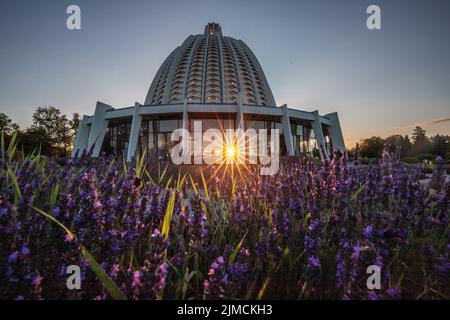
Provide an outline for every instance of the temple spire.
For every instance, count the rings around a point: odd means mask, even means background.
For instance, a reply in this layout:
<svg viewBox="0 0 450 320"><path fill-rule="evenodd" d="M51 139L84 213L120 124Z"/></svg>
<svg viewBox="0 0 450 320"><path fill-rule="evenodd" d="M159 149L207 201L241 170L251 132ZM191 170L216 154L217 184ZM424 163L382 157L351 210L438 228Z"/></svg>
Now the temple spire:
<svg viewBox="0 0 450 320"><path fill-rule="evenodd" d="M209 22L205 27L204 35L212 35L215 33L219 33L221 36L222 34L221 28L219 24L214 22Z"/></svg>

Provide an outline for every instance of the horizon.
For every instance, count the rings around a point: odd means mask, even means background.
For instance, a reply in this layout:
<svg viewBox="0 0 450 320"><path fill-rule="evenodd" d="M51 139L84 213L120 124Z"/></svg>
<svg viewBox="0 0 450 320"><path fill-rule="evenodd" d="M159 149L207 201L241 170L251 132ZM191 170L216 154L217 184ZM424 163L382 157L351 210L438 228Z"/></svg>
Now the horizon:
<svg viewBox="0 0 450 320"><path fill-rule="evenodd" d="M219 22L224 34L245 41L260 61L278 106L286 103L289 107L311 111L318 109L324 114L338 111L347 148L351 148L362 139L374 136L386 137L394 134L411 135L416 124L427 130L427 135L450 134L450 91L448 87L450 82L450 41L446 33L450 28L450 3L437 0L431 2L411 1L375 1L381 8L382 30L370 30L366 28L366 9L371 1L347 1L343 3L331 3L327 1L285 1L281 4L262 1L240 4L238 10L229 2L208 7L209 2L197 1L193 4L180 1L172 1L165 3L136 1L125 7L116 1L76 2L81 7L82 30L68 31L65 24L68 1L46 1L31 4L24 1L7 1L0 4L2 48L0 52L0 69L5 70L0 77L0 109L23 128L30 125L34 109L44 106L55 106L70 117L74 112L90 115L97 100L117 108L132 106L136 100L142 103L152 80L163 61L188 35L202 33L205 24L210 21Z"/></svg>

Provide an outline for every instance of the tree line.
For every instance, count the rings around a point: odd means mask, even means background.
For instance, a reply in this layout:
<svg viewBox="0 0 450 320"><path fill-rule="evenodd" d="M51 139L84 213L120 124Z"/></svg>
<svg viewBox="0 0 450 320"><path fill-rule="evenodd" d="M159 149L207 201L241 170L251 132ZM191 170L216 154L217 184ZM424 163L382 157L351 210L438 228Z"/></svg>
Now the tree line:
<svg viewBox="0 0 450 320"><path fill-rule="evenodd" d="M16 134L19 150L25 154L29 154L33 152L40 152L41 155L52 157L66 157L70 155L75 138L77 129L81 119L79 113L74 113L70 119L57 108L50 106L46 107L39 107L34 111L31 124L28 128L22 129L19 125L15 123L5 113L0 113L0 132L2 132L6 143L10 140L13 134Z"/></svg>
<svg viewBox="0 0 450 320"><path fill-rule="evenodd" d="M413 131L411 139L408 135L393 135L383 139L382 137L375 136L361 140L357 147L361 156L368 158L376 158L380 157L386 145L388 147L390 152L400 152L400 160L413 163L425 160L434 160L438 155L447 160L450 160L450 136L438 134L429 138L426 134L426 130L419 126L416 126Z"/></svg>

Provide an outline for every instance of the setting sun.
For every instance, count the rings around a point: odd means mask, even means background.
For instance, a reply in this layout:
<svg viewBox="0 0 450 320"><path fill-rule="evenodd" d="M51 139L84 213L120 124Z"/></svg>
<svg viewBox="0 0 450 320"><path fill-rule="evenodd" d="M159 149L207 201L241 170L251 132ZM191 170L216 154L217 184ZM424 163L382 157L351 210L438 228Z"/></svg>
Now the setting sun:
<svg viewBox="0 0 450 320"><path fill-rule="evenodd" d="M236 147L234 145L230 145L226 147L226 154L227 158L234 158L236 153Z"/></svg>

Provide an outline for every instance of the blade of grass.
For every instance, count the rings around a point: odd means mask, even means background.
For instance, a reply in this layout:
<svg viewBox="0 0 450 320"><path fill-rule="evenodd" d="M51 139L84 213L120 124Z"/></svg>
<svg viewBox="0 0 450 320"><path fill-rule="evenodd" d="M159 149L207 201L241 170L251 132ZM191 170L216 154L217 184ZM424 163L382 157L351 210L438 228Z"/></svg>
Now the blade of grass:
<svg viewBox="0 0 450 320"><path fill-rule="evenodd" d="M169 234L170 229L170 225L172 218L174 209L175 199L175 191L172 191L172 192L171 196L167 205L166 211L163 223L163 225L161 233L167 238Z"/></svg>
<svg viewBox="0 0 450 320"><path fill-rule="evenodd" d="M17 181L17 178L14 172L11 168L12 167L8 166L7 171L7 172L11 179L15 189L15 197L14 202L16 206L18 205L18 201L21 196L21 192Z"/></svg>
<svg viewBox="0 0 450 320"><path fill-rule="evenodd" d="M12 136L8 147L7 154L10 160L12 160L15 154L17 146L16 140L17 136L17 134L15 131Z"/></svg>
<svg viewBox="0 0 450 320"><path fill-rule="evenodd" d="M1 138L0 136L1 140L0 143L1 151L2 163L5 163L6 156L5 153L5 144L4 135L4 131L1 132Z"/></svg>
<svg viewBox="0 0 450 320"><path fill-rule="evenodd" d="M257 300L261 300L262 298L263 297L268 285L270 282L272 278L272 274L275 273L277 273L281 266L285 257L289 255L290 252L288 248L285 248L283 255L283 257L276 267L273 266L273 264L270 268L270 271L266 274L268 274L264 281L262 286L258 292L257 299Z"/></svg>
<svg viewBox="0 0 450 320"><path fill-rule="evenodd" d="M147 177L151 182L152 184L156 186L157 185L152 177L146 168L144 168L144 171Z"/></svg>
<svg viewBox="0 0 450 320"><path fill-rule="evenodd" d="M199 192L197 186L195 184L191 174L189 172L189 176L191 183L192 186L196 195L198 195Z"/></svg>
<svg viewBox="0 0 450 320"><path fill-rule="evenodd" d="M172 181L173 176L170 176L170 177L166 183L165 187L166 187L167 190L170 186L170 184Z"/></svg>
<svg viewBox="0 0 450 320"><path fill-rule="evenodd" d="M57 200L59 192L59 185L57 182L56 185L51 189L50 202L50 207L53 208L55 207Z"/></svg>
<svg viewBox="0 0 450 320"><path fill-rule="evenodd" d="M161 184L167 171L168 167L167 164L162 173L158 178L158 183Z"/></svg>
<svg viewBox="0 0 450 320"><path fill-rule="evenodd" d="M209 193L207 184L203 174L203 171L200 171L201 175L202 182L206 198L209 199Z"/></svg>
<svg viewBox="0 0 450 320"><path fill-rule="evenodd" d="M81 244L81 250L83 257L87 260L89 265L106 289L113 299L118 300L126 300L126 297L117 285L108 275L98 263L88 250ZM55 223L64 230L71 240L75 238L74 234L67 227L52 216L38 208L33 206L32 208L36 211Z"/></svg>
<svg viewBox="0 0 450 320"><path fill-rule="evenodd" d="M365 185L361 186L359 189L358 188L355 192L351 197L351 200L353 203L357 201L361 193L362 193L366 186Z"/></svg>
<svg viewBox="0 0 450 320"><path fill-rule="evenodd" d="M146 152L146 150L145 149L141 156L139 160L140 161L136 160L136 175L138 178L142 178L143 169L144 167L144 163Z"/></svg>
<svg viewBox="0 0 450 320"><path fill-rule="evenodd" d="M247 231L242 238L230 256L230 261L233 262L235 261L236 257L240 250L244 240L248 232L249 231Z"/></svg>

